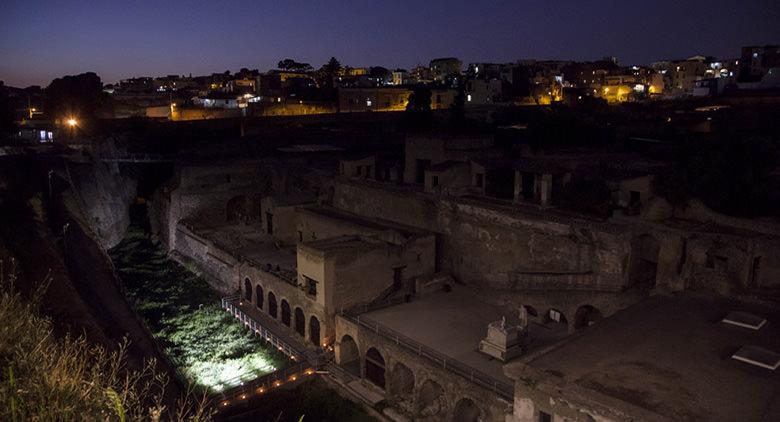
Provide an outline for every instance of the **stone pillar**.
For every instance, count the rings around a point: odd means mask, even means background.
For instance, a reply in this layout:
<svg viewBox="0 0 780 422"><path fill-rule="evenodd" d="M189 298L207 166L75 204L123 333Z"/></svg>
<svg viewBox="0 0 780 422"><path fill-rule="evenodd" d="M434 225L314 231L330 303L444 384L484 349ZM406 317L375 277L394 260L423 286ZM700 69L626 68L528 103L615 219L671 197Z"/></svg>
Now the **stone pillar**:
<svg viewBox="0 0 780 422"><path fill-rule="evenodd" d="M545 206L549 204L551 200L552 188L552 174L546 173L542 174L540 186L540 201L541 205Z"/></svg>

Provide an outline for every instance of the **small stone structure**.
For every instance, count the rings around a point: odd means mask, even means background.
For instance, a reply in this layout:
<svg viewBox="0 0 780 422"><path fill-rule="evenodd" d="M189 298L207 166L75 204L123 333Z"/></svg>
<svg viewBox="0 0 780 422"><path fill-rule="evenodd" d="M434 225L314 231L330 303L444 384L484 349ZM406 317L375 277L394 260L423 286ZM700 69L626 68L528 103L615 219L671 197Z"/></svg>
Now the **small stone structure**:
<svg viewBox="0 0 780 422"><path fill-rule="evenodd" d="M521 354L522 350L520 344L520 335L522 328L518 325L507 326L505 317L502 320L493 322L488 325L488 330L486 338L481 341L479 345L479 351L483 353L505 362Z"/></svg>

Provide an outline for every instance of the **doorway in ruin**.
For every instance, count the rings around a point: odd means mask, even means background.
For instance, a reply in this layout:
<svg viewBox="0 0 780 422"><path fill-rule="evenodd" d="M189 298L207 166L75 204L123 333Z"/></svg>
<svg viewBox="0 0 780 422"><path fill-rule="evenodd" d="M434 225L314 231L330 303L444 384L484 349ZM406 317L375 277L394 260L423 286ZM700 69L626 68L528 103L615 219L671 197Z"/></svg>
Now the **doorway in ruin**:
<svg viewBox="0 0 780 422"><path fill-rule="evenodd" d="M643 234L636 239L633 246L634 263L630 281L632 285L644 288L651 288L655 286L657 275L660 246L658 240L650 234Z"/></svg>
<svg viewBox="0 0 780 422"><path fill-rule="evenodd" d="M365 378L373 384L384 390L386 385L385 374L385 361L377 349L372 347L367 350L365 358Z"/></svg>
<svg viewBox="0 0 780 422"><path fill-rule="evenodd" d="M595 323L603 318L602 313L596 308L590 305L583 305L578 308L575 314L575 330L586 328Z"/></svg>
<svg viewBox="0 0 780 422"><path fill-rule="evenodd" d="M521 188L522 189L521 193L522 199L527 201L531 201L535 200L535 174L530 172L522 172L521 175L522 179Z"/></svg>
<svg viewBox="0 0 780 422"><path fill-rule="evenodd" d="M344 335L340 341L338 353L338 361L339 365L352 375L359 378L360 376L360 357L357 345L354 339L348 335Z"/></svg>
<svg viewBox="0 0 780 422"><path fill-rule="evenodd" d="M485 194L498 198L510 200L514 198L514 178L515 172L513 168L494 168L487 171L485 186Z"/></svg>
<svg viewBox="0 0 780 422"><path fill-rule="evenodd" d="M301 336L305 338L305 317L303 312L301 308L297 307L295 310L294 316L295 322L294 321L295 327L295 331Z"/></svg>
<svg viewBox="0 0 780 422"><path fill-rule="evenodd" d="M230 199L227 203L226 210L226 216L228 222L236 222L240 221L244 219L248 216L247 209L247 201L245 195L240 195Z"/></svg>
<svg viewBox="0 0 780 422"><path fill-rule="evenodd" d="M269 212L266 212L266 226L267 234L272 235L273 235L273 214Z"/></svg>
<svg viewBox="0 0 780 422"><path fill-rule="evenodd" d="M456 422L476 422L480 420L480 409L473 400L467 398L463 398L456 403L452 420Z"/></svg>
<svg viewBox="0 0 780 422"><path fill-rule="evenodd" d="M261 285L257 285L256 288L256 295L255 293L256 301L256 307L261 310L263 309L264 297L263 289Z"/></svg>
<svg viewBox="0 0 780 422"><path fill-rule="evenodd" d="M395 364L390 374L389 384L388 388L390 393L397 398L406 401L411 401L413 397L415 381L414 373L405 365L399 362Z"/></svg>
<svg viewBox="0 0 780 422"><path fill-rule="evenodd" d="M315 346L320 346L320 325L319 321L315 316L311 316L309 324L310 340Z"/></svg>
<svg viewBox="0 0 780 422"><path fill-rule="evenodd" d="M431 160L423 159L415 159L415 183L420 184L425 184L425 173L431 166Z"/></svg>
<svg viewBox="0 0 780 422"><path fill-rule="evenodd" d="M249 278L245 278L244 283L244 299L247 301L251 303L252 297L252 284Z"/></svg>
<svg viewBox="0 0 780 422"><path fill-rule="evenodd" d="M420 417L431 417L440 414L445 407L444 391L440 384L430 379L424 382L420 388L415 405L417 413Z"/></svg>
<svg viewBox="0 0 780 422"><path fill-rule="evenodd" d="M289 327L291 326L291 309L289 304L286 299L282 299L281 304L281 319L283 324Z"/></svg>
<svg viewBox="0 0 780 422"><path fill-rule="evenodd" d="M277 305L276 298L273 292L269 292L268 295L268 315L275 319L277 318Z"/></svg>

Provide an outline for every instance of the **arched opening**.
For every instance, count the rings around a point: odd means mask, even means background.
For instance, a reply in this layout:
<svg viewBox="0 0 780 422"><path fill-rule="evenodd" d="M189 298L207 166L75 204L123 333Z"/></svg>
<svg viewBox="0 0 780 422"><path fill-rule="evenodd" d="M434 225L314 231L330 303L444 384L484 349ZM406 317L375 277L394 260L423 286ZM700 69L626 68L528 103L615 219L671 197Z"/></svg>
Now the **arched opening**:
<svg viewBox="0 0 780 422"><path fill-rule="evenodd" d="M422 385L419 391L416 403L417 413L420 418L426 418L440 414L442 410L446 408L444 398L444 392L442 387L437 382L430 380L426 380Z"/></svg>
<svg viewBox="0 0 780 422"><path fill-rule="evenodd" d="M295 330L300 336L305 337L305 315L300 307L296 308L294 313L295 325Z"/></svg>
<svg viewBox="0 0 780 422"><path fill-rule="evenodd" d="M632 252L634 256L630 283L633 285L646 288L651 288L655 286L657 274L659 252L660 250L659 242L652 236L648 234L643 234L636 239L632 246Z"/></svg>
<svg viewBox="0 0 780 422"><path fill-rule="evenodd" d="M309 324L309 330L310 336L309 334L310 341L314 344L318 346L320 345L320 325L319 321L315 316L311 316Z"/></svg>
<svg viewBox="0 0 780 422"><path fill-rule="evenodd" d="M463 398L457 402L454 411L453 417L453 421L458 422L475 422L480 420L480 411L477 405L471 399Z"/></svg>
<svg viewBox="0 0 780 422"><path fill-rule="evenodd" d="M575 329L585 328L595 323L599 320L603 318L601 312L596 308L590 305L583 305L578 308L575 314Z"/></svg>
<svg viewBox="0 0 780 422"><path fill-rule="evenodd" d="M348 335L344 335L341 340L338 346L337 357L337 361L341 367L345 369L349 373L356 377L360 377L360 358L357 345L354 339Z"/></svg>
<svg viewBox="0 0 780 422"><path fill-rule="evenodd" d="M290 306L286 299L282 299L281 304L281 319L283 324L287 326L291 326L291 311Z"/></svg>
<svg viewBox="0 0 780 422"><path fill-rule="evenodd" d="M262 310L263 308L264 300L264 296L263 289L261 285L257 285L256 288L256 295L255 293L256 301L256 306L257 308Z"/></svg>
<svg viewBox="0 0 780 422"><path fill-rule="evenodd" d="M396 363L393 368L390 374L389 387L390 392L395 396L402 399L407 400L411 399L413 396L415 381L414 374L411 369L401 363Z"/></svg>
<svg viewBox="0 0 780 422"><path fill-rule="evenodd" d="M375 385L385 390L385 361L377 349L372 347L367 350L365 358L365 378Z"/></svg>
<svg viewBox="0 0 780 422"><path fill-rule="evenodd" d="M273 292L269 292L268 295L268 314L275 319L277 318L277 305L276 298Z"/></svg>
<svg viewBox="0 0 780 422"><path fill-rule="evenodd" d="M230 199L227 203L226 210L226 216L228 222L235 222L243 220L248 217L247 210L247 205L246 196L240 195Z"/></svg>
<svg viewBox="0 0 780 422"><path fill-rule="evenodd" d="M252 298L252 284L249 278L247 276L244 281L244 299L247 301L251 302Z"/></svg>

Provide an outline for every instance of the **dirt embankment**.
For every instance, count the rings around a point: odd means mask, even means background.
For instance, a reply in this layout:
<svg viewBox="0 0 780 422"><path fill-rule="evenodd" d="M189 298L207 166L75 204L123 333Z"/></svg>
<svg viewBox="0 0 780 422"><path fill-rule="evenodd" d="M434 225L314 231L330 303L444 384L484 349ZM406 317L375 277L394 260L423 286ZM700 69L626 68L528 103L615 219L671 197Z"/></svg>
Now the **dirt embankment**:
<svg viewBox="0 0 780 422"><path fill-rule="evenodd" d="M114 271L113 266L102 245L104 240L97 236L89 223L90 219L84 211L85 203L73 189L75 185L68 178L67 163L60 159L29 156L3 161L0 165L0 178L4 182L0 195L0 215L4 216L0 229L1 242L5 247L4 254L13 257L19 277L18 284L23 294L31 295L43 282L48 281L48 287L42 299L42 310L52 317L59 333L84 334L90 342L114 348L125 338L130 339L129 364L138 368L145 359L156 358L161 369L169 373L172 380L174 373L165 360L151 335L129 304ZM180 395L182 387L175 382L171 382L166 396L171 400Z"/></svg>

